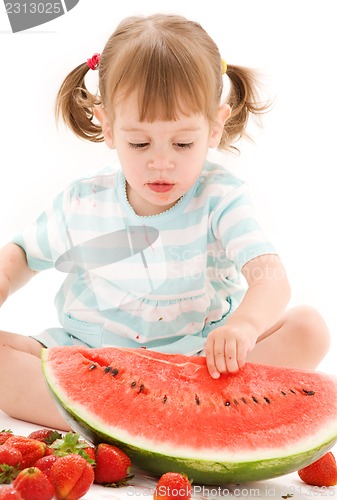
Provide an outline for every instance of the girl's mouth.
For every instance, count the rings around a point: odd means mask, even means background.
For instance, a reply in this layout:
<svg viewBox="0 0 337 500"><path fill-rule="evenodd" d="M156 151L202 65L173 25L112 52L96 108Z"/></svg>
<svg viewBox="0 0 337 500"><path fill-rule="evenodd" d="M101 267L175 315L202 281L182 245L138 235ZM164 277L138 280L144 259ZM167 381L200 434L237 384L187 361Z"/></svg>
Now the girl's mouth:
<svg viewBox="0 0 337 500"><path fill-rule="evenodd" d="M170 191L174 186L174 184L167 181L157 181L155 182L149 182L148 185L151 190L155 192L162 193L164 193Z"/></svg>

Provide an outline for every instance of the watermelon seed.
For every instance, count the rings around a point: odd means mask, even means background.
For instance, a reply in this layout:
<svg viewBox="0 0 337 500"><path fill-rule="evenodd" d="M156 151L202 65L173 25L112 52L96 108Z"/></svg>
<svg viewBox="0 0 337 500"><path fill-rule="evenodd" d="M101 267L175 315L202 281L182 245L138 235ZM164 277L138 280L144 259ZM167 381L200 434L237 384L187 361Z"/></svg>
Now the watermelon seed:
<svg viewBox="0 0 337 500"><path fill-rule="evenodd" d="M246 401L244 397L241 398L243 403L246 404Z"/></svg>
<svg viewBox="0 0 337 500"><path fill-rule="evenodd" d="M163 398L163 403L166 403L167 399L167 397L165 394Z"/></svg>
<svg viewBox="0 0 337 500"><path fill-rule="evenodd" d="M264 400L268 403L266 404L270 404L270 399L266 397L264 397Z"/></svg>
<svg viewBox="0 0 337 500"><path fill-rule="evenodd" d="M145 387L144 388L144 384L141 384L139 388L139 393L143 392Z"/></svg>
<svg viewBox="0 0 337 500"><path fill-rule="evenodd" d="M195 397L195 401L197 405L200 405L200 400L198 396L197 395L196 393Z"/></svg>
<svg viewBox="0 0 337 500"><path fill-rule="evenodd" d="M104 371L106 373L108 373L113 369L109 366L105 368Z"/></svg>
<svg viewBox="0 0 337 500"><path fill-rule="evenodd" d="M238 405L239 404L237 400L234 398L233 401L235 405Z"/></svg>
<svg viewBox="0 0 337 500"><path fill-rule="evenodd" d="M290 389L290 392L294 394L296 394L296 392L294 390Z"/></svg>
<svg viewBox="0 0 337 500"><path fill-rule="evenodd" d="M311 390L307 390L303 389L303 391L306 395L311 396L315 394L315 391Z"/></svg>
<svg viewBox="0 0 337 500"><path fill-rule="evenodd" d="M136 382L134 380L131 384L131 386L132 388L136 386Z"/></svg>
<svg viewBox="0 0 337 500"><path fill-rule="evenodd" d="M89 370L92 370L98 367L97 366L96 364L92 364L91 366L90 364Z"/></svg>
<svg viewBox="0 0 337 500"><path fill-rule="evenodd" d="M115 368L116 369L113 369L111 373L112 373L113 377L114 376L118 375L119 371L119 370Z"/></svg>
<svg viewBox="0 0 337 500"><path fill-rule="evenodd" d="M254 396L252 396L253 401L256 403L258 403L258 401L256 397Z"/></svg>
<svg viewBox="0 0 337 500"><path fill-rule="evenodd" d="M227 400L225 403L225 406L230 406L230 401Z"/></svg>
<svg viewBox="0 0 337 500"><path fill-rule="evenodd" d="M286 393L285 392L281 390L281 392L285 397L286 395Z"/></svg>

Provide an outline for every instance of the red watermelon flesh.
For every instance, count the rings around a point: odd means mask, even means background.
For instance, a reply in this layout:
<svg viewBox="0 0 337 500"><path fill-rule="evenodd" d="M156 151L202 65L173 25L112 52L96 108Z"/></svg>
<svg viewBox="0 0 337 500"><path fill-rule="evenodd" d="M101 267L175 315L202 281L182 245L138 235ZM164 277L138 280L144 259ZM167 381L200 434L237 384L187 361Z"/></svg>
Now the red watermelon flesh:
<svg viewBox="0 0 337 500"><path fill-rule="evenodd" d="M204 356L169 355L141 349L100 348L92 349L74 346L46 349L43 354L43 367L46 379L53 394L87 437L88 431L94 442L107 441L117 444L130 454L134 462L149 471L161 474L170 470L185 472L197 482L216 484L227 482L236 482L273 477L293 471L315 460L333 446L337 439L337 380L326 374L261 365L248 364L236 374L224 374L217 380L210 378Z"/></svg>

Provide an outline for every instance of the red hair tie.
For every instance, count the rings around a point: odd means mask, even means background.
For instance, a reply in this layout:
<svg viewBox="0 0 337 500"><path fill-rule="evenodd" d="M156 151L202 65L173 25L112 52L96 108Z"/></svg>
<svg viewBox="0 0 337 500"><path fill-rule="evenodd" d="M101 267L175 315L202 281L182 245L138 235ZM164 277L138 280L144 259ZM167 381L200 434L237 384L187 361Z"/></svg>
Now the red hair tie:
<svg viewBox="0 0 337 500"><path fill-rule="evenodd" d="M100 55L99 53L95 53L91 58L87 59L87 64L89 68L93 70L97 70L100 62Z"/></svg>

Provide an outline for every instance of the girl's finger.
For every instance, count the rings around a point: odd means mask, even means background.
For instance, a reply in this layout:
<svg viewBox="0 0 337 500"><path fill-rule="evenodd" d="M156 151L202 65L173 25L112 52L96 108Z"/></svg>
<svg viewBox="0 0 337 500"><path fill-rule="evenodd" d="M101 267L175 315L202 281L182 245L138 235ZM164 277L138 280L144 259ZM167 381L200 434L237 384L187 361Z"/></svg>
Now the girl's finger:
<svg viewBox="0 0 337 500"><path fill-rule="evenodd" d="M236 372L240 369L239 368L237 360L237 344L236 340L232 339L234 340L227 341L225 345L225 359L226 367L228 372Z"/></svg>
<svg viewBox="0 0 337 500"><path fill-rule="evenodd" d="M210 336L207 340L205 347L206 364L209 372L211 376L215 379L216 379L220 377L220 373L218 371L216 367L214 355L214 340Z"/></svg>
<svg viewBox="0 0 337 500"><path fill-rule="evenodd" d="M238 368L240 369L244 366L246 361L247 351L246 343L244 342L238 342L237 347L237 360Z"/></svg>
<svg viewBox="0 0 337 500"><path fill-rule="evenodd" d="M214 349L214 356L215 364L216 368L219 373L223 373L227 371L225 359L225 339L220 335L219 335L215 337L213 349Z"/></svg>

